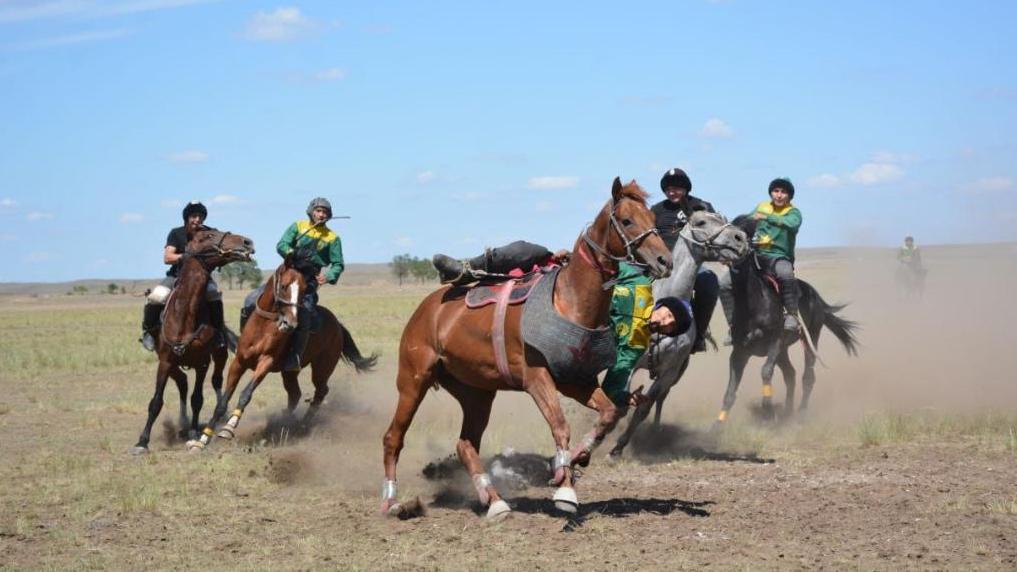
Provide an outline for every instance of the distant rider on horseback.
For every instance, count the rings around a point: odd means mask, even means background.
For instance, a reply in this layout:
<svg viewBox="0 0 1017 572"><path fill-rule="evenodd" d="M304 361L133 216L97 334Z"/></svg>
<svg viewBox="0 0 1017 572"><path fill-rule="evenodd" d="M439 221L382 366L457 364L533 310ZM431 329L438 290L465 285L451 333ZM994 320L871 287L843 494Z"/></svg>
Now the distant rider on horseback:
<svg viewBox="0 0 1017 572"><path fill-rule="evenodd" d="M920 250L914 243L914 238L911 236L906 236L904 240L904 244L900 247L897 253L897 262L918 274L924 273Z"/></svg>
<svg viewBox="0 0 1017 572"><path fill-rule="evenodd" d="M792 183L788 178L776 178L768 185L770 200L759 203L751 216L757 223L752 243L765 272L772 273L776 278L779 286L781 299L785 312L783 328L786 332L797 332L800 327L798 319L798 287L794 272L794 253L797 234L802 223L802 214L791 202L796 192ZM735 302L731 280L725 280L721 285L721 300L728 323L733 325Z"/></svg>
<svg viewBox="0 0 1017 572"><path fill-rule="evenodd" d="M182 213L184 225L172 229L167 236L163 259L164 263L170 265L165 277L148 295L143 317L143 334L140 340L146 350L154 351L163 308L176 282L181 266L180 262L185 253L188 242L192 239L195 233L202 229L208 214L207 208L200 202L192 201L185 206ZM222 296L215 281L209 276L204 299L208 302L210 324L217 330L217 343L221 346L225 344L225 329Z"/></svg>
<svg viewBox="0 0 1017 572"><path fill-rule="evenodd" d="M290 351L282 371L299 371L301 367L300 358L307 344L311 326L316 317L318 297L318 286L325 283L335 284L344 270L344 265L341 240L335 232L328 228L326 224L332 217L332 206L326 198L318 197L309 202L306 212L309 219L295 222L288 227L277 245L277 253L284 258L296 250L308 249L312 269L305 274L306 287L298 312L298 325L291 339Z"/></svg>
<svg viewBox="0 0 1017 572"><path fill-rule="evenodd" d="M656 226L666 246L672 251L680 237L680 233L687 223L689 217L696 211L716 212L710 203L689 194L692 188L692 184L686 172L679 168L672 168L663 175L660 182L660 188L667 198L652 206L651 211L655 214ZM705 350L705 336L717 301L719 287L717 275L712 270L701 268L696 276L691 303L692 310L697 328L697 335L690 352L695 353Z"/></svg>

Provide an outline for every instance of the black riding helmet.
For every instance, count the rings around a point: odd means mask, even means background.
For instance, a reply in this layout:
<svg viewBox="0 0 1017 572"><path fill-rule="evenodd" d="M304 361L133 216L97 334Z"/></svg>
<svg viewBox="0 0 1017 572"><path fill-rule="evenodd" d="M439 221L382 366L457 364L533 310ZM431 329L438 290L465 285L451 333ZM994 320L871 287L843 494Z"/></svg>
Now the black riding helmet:
<svg viewBox="0 0 1017 572"><path fill-rule="evenodd" d="M776 188L782 188L787 192L790 201L794 198L795 190L793 183L787 177L779 177L770 182L768 189L768 195Z"/></svg>
<svg viewBox="0 0 1017 572"><path fill-rule="evenodd" d="M692 184L686 172L679 168L672 168L665 173L661 179L660 184L661 190L664 191L669 187L684 188L687 192L691 193L692 189Z"/></svg>
<svg viewBox="0 0 1017 572"><path fill-rule="evenodd" d="M208 213L207 208L199 201L191 201L183 208L182 215L183 221L186 223L189 217L193 214L200 214L203 223L207 219Z"/></svg>

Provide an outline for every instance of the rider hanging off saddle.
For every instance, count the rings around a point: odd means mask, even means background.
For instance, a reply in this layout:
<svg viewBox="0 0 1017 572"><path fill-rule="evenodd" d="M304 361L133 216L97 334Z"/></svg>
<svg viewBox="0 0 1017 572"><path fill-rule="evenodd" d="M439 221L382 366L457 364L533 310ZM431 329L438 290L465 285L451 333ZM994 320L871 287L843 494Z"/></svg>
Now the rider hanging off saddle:
<svg viewBox="0 0 1017 572"><path fill-rule="evenodd" d="M299 371L302 366L300 359L307 345L311 327L317 316L318 286L325 283L335 284L344 270L344 265L341 240L337 234L326 226L327 221L332 218L332 206L326 198L318 197L309 202L306 212L309 220L299 220L288 227L277 244L277 253L284 258L297 251L308 257L308 264L299 267L304 273L306 285L298 310L298 324L292 336L290 348L282 371ZM255 304L264 288L264 284L245 299L245 305L241 313L242 329L247 317L253 313Z"/></svg>
<svg viewBox="0 0 1017 572"><path fill-rule="evenodd" d="M797 234L802 223L802 214L791 202L796 192L792 183L788 178L776 178L768 185L770 200L759 203L751 216L757 223L752 243L763 271L774 276L779 287L781 301L785 311L783 328L787 333L799 331L798 287L794 272L794 253ZM731 279L724 281L721 286L721 301L729 326L734 323L735 302Z"/></svg>
<svg viewBox="0 0 1017 572"><path fill-rule="evenodd" d="M198 231L202 229L208 214L207 208L199 201L192 201L185 206L182 213L184 225L172 229L167 236L163 258L164 263L170 265L165 278L148 294L143 316L143 334L139 340L147 351L155 351L157 337L161 323L161 313L179 275L181 264L188 243ZM222 296L214 279L209 276L205 296L209 311L209 321L217 332L216 342L221 348L226 342Z"/></svg>

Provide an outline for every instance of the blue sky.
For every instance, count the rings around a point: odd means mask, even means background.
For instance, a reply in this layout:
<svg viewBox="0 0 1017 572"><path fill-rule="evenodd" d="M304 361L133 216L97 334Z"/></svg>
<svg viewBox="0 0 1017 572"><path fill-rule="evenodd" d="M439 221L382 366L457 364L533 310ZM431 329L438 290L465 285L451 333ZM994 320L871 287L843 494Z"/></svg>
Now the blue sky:
<svg viewBox="0 0 1017 572"><path fill-rule="evenodd" d="M566 248L607 197L613 177L634 178L659 200L659 177L675 165L690 172L694 192L730 216L747 211L765 197L766 184L775 176L791 176L805 221L798 240L801 247L856 244L893 246L909 232L922 244L1017 240L1017 42L1012 31L1017 5L1011 2L765 2L761 0L551 3L379 2L373 3L168 0L0 0L0 281L55 281L89 277L139 277L160 275L163 240L189 198L209 204L209 224L254 238L263 268L278 264L273 244L313 197L323 195L352 220L335 222L349 262L385 262L398 253L471 255L486 246L520 238Z"/></svg>

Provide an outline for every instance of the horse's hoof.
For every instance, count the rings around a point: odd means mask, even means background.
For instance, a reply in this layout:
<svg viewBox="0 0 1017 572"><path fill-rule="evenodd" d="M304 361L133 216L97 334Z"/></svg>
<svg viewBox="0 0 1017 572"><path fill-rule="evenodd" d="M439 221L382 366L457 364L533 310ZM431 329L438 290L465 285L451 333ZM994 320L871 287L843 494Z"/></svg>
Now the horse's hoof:
<svg viewBox="0 0 1017 572"><path fill-rule="evenodd" d="M129 454L136 456L148 454L150 452L147 446L135 446L129 450Z"/></svg>
<svg viewBox="0 0 1017 572"><path fill-rule="evenodd" d="M495 519L501 517L503 518L507 514L511 513L511 509L507 502L503 500L498 500L491 504L486 515L487 519Z"/></svg>
<svg viewBox="0 0 1017 572"><path fill-rule="evenodd" d="M381 516L396 517L402 512L402 505L397 501L391 499L383 502L381 509Z"/></svg>
<svg viewBox="0 0 1017 572"><path fill-rule="evenodd" d="M198 440L188 440L185 445L186 448L189 453L198 453L204 451L205 445Z"/></svg>
<svg viewBox="0 0 1017 572"><path fill-rule="evenodd" d="M233 429L228 426L225 426L218 432L217 437L224 440L231 440L235 437L235 433Z"/></svg>
<svg viewBox="0 0 1017 572"><path fill-rule="evenodd" d="M619 448L615 448L610 451L608 455L607 460L611 462L616 462L622 460L623 450Z"/></svg>
<svg viewBox="0 0 1017 572"><path fill-rule="evenodd" d="M574 488L570 487L559 487L554 494L553 498L556 509L562 512L573 514L577 512L579 503Z"/></svg>

